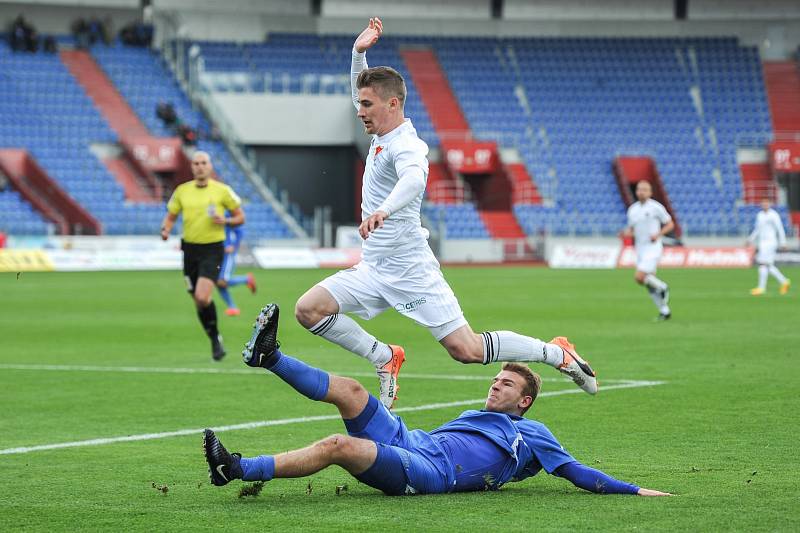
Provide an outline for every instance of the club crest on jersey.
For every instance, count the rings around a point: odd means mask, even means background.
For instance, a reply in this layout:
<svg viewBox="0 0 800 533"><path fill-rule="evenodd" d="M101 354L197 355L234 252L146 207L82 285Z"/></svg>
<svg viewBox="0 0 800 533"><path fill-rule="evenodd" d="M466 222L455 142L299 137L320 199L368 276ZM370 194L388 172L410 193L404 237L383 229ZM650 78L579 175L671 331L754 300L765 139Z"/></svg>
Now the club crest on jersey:
<svg viewBox="0 0 800 533"><path fill-rule="evenodd" d="M383 150L383 148L382 146L378 146L375 148L375 152L374 156L377 157L379 153Z"/></svg>

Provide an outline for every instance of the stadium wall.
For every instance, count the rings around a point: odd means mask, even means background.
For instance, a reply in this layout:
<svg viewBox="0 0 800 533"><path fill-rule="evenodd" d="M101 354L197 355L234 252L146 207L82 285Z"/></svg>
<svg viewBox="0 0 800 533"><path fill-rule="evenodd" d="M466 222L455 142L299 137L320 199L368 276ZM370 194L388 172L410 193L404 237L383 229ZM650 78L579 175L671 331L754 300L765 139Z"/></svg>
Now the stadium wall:
<svg viewBox="0 0 800 533"><path fill-rule="evenodd" d="M349 95L258 94L240 94L214 93L213 97L217 105L227 118L239 142L250 145L350 146L354 144L357 131L354 109Z"/></svg>

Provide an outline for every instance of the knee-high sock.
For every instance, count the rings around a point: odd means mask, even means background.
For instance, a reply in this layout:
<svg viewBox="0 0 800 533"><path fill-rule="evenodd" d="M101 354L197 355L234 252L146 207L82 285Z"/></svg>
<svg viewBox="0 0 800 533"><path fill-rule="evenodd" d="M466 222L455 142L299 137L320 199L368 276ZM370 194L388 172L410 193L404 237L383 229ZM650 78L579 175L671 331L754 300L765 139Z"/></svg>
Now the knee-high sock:
<svg viewBox="0 0 800 533"><path fill-rule="evenodd" d="M781 284L786 283L787 279L774 264L768 266L768 269L770 274Z"/></svg>
<svg viewBox="0 0 800 533"><path fill-rule="evenodd" d="M662 291L666 290L668 286L665 282L661 280L653 274L647 274L644 279L644 283L646 287L652 288L658 291Z"/></svg>
<svg viewBox="0 0 800 533"><path fill-rule="evenodd" d="M216 304L212 301L209 305L197 311L198 317L207 335L214 340L219 334L217 326L217 315L215 305Z"/></svg>
<svg viewBox="0 0 800 533"><path fill-rule="evenodd" d="M218 287L218 292L222 297L226 304L228 308L236 308L235 304L230 293L226 287Z"/></svg>
<svg viewBox="0 0 800 533"><path fill-rule="evenodd" d="M267 369L276 375L300 393L312 400L321 400L327 395L330 379L328 373L321 370L283 353L277 348L269 360L269 365Z"/></svg>
<svg viewBox="0 0 800 533"><path fill-rule="evenodd" d="M660 291L652 287L647 286L646 288L651 298L656 306L660 311L664 305L663 299L661 295Z"/></svg>
<svg viewBox="0 0 800 533"><path fill-rule="evenodd" d="M308 330L330 341L359 356L366 358L378 368L384 365L392 358L392 350L388 345L378 340L372 335L368 333L351 318L343 314L335 314L326 317Z"/></svg>
<svg viewBox="0 0 800 533"><path fill-rule="evenodd" d="M763 290L767 289L766 288L769 271L769 267L766 265L760 265L759 270L758 287Z"/></svg>
<svg viewBox="0 0 800 533"><path fill-rule="evenodd" d="M274 478L275 464L273 456L262 455L254 458L247 458L241 457L240 464L243 473L242 480L247 481L268 481Z"/></svg>
<svg viewBox="0 0 800 533"><path fill-rule="evenodd" d="M239 285L246 284L248 280L248 276L232 276L228 281L228 286L232 287L235 286Z"/></svg>
<svg viewBox="0 0 800 533"><path fill-rule="evenodd" d="M487 364L500 361L533 362L545 363L557 368L563 363L563 351L558 345L546 343L538 339L521 335L510 331L481 332L484 352L483 364Z"/></svg>

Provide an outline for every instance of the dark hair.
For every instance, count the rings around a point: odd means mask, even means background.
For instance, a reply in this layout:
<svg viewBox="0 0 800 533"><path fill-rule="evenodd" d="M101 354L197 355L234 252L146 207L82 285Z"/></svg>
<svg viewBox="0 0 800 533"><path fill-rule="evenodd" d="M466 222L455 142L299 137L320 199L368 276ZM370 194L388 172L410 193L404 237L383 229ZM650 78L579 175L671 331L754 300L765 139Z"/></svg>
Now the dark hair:
<svg viewBox="0 0 800 533"><path fill-rule="evenodd" d="M526 383L523 389L523 395L532 397L531 406L536 399L541 389L541 379L539 375L533 371L526 365L514 362L507 362L502 365L502 370L513 372L523 377ZM523 413L523 414L531 407L529 406Z"/></svg>
<svg viewBox="0 0 800 533"><path fill-rule="evenodd" d="M387 100L395 96L400 102L402 108L405 102L407 92L405 83L402 75L391 67L383 66L379 66L366 69L360 72L356 82L357 89L371 87L378 93L380 97Z"/></svg>

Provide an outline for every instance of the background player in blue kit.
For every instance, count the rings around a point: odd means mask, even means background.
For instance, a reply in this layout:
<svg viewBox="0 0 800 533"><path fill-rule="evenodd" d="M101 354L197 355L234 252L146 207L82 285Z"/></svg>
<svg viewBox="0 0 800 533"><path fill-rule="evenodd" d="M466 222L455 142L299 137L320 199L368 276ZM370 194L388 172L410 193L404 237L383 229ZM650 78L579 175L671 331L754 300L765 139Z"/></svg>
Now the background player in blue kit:
<svg viewBox="0 0 800 533"><path fill-rule="evenodd" d="M234 302L228 288L243 284L247 286L254 295L257 289L255 278L251 272L243 276L233 276L236 265L236 260L238 252L244 233L244 225L226 225L224 246L225 254L217 284L219 292L226 304L227 308L225 314L229 316L238 316L240 311Z"/></svg>
<svg viewBox="0 0 800 533"><path fill-rule="evenodd" d="M520 481L541 471L566 479L579 487L592 492L652 496L670 495L620 481L582 464L568 454L543 424L523 417L539 393L540 377L521 363L506 363L492 382L484 409L464 411L460 416L429 432L408 429L400 417L394 415L356 380L329 374L282 353L277 347L279 308L271 303L258 316L252 336L243 353L246 365L266 368L308 398L334 404L339 410L348 434L330 436L308 447L272 456L245 458L236 453L230 454L211 430L204 430L204 449L212 483L221 487L233 479L257 481L308 476L334 464L342 467L360 481L389 495L444 493L496 489L511 481Z"/></svg>

